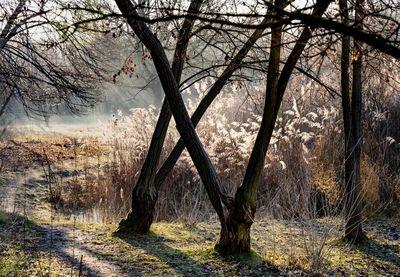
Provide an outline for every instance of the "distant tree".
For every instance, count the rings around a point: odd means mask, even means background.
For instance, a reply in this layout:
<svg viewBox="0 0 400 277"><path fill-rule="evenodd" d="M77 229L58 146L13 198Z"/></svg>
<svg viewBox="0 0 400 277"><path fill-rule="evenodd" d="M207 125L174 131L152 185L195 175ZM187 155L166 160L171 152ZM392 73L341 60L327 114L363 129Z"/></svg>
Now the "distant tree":
<svg viewBox="0 0 400 277"><path fill-rule="evenodd" d="M101 79L95 73L95 63L83 48L77 49L74 45L70 44L68 39L64 38L57 21L57 5L51 1L30 1L20 0L15 4L11 1L0 6L0 20L1 24L0 39L0 86L2 91L0 99L0 117L4 114L11 103L22 107L29 116L46 116L57 111L60 106L66 107L71 112L78 113L95 104L99 99L95 84ZM91 67L83 69L90 63Z"/></svg>
<svg viewBox="0 0 400 277"><path fill-rule="evenodd" d="M362 144L361 124L362 98L362 71L363 47L360 41L355 40L353 49L352 84L352 89L350 90L350 36L343 36L342 41L341 74L341 83L342 105L344 127L345 147L345 207L346 219L345 238L352 243L358 243L365 238L362 227L362 192L360 178L361 148ZM364 0L357 0L355 3L355 19L356 25L361 31L363 24L363 5ZM340 8L344 24L348 24L349 20L349 10L347 0L340 0Z"/></svg>

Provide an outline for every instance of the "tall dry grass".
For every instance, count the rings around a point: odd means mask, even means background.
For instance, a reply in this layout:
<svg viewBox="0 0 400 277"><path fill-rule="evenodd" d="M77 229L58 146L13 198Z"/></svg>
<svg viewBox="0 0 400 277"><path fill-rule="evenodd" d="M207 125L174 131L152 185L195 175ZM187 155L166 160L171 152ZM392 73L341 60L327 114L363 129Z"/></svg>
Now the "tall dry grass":
<svg viewBox="0 0 400 277"><path fill-rule="evenodd" d="M343 209L343 142L340 100L325 96L321 87L309 81L298 89L293 89L285 98L268 152L263 181L259 189L259 215L266 215L278 218L299 218L308 219L322 216L339 214ZM99 144L109 146L107 153L98 153L97 161L85 161L85 157L77 158L80 167L84 167L82 178L75 178L64 193L64 197L70 200L79 199L81 207L99 210L106 221L116 221L126 215L130 207L130 194L136 182L148 148L157 117L157 111L153 106L146 109L134 109L131 114L114 116L103 136L97 138ZM253 95L241 95L233 86L230 92L220 95L196 129L216 168L222 182L231 193L240 185L261 119L263 85L254 86ZM396 93L388 93L380 103L384 120L371 111L372 97L378 97L374 94L369 95L365 102L364 150L362 157L362 167L363 201L365 205L365 215L372 215L382 211L389 211L398 206L399 192L399 171L400 111L400 101ZM194 219L201 220L209 219L214 213L197 173L186 150L160 190L156 213L156 220ZM164 160L179 136L172 121L161 158ZM186 95L188 109L193 112L201 95L197 98Z"/></svg>

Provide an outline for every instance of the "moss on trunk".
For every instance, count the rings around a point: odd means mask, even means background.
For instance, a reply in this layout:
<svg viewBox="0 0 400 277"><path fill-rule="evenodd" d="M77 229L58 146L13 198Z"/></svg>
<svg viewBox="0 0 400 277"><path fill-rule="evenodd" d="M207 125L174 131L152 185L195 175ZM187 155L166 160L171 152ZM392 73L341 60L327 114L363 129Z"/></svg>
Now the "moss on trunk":
<svg viewBox="0 0 400 277"><path fill-rule="evenodd" d="M251 207L243 205L243 202L236 199L234 204L230 210L229 209L229 214L224 222L221 222L221 230L219 240L215 246L215 250L222 255L228 255L245 253L251 251L251 239L250 235L251 227L254 221L254 217L256 210L255 206L252 205Z"/></svg>
<svg viewBox="0 0 400 277"><path fill-rule="evenodd" d="M135 193L133 194L134 198L132 200L132 211L128 215L126 219L122 219L120 222L116 233L132 233L145 234L149 232L152 221L153 223L155 205L157 200L157 194L143 194L138 197Z"/></svg>

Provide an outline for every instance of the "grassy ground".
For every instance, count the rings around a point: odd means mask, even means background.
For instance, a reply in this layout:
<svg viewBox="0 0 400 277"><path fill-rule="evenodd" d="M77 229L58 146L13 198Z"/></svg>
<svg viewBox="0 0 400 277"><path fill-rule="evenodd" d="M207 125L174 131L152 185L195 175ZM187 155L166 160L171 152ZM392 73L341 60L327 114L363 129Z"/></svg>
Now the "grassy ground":
<svg viewBox="0 0 400 277"><path fill-rule="evenodd" d="M255 223L253 230L253 252L242 256L221 257L212 249L218 234L218 223L172 223L160 222L153 225L149 235L121 236L112 235L116 225L112 224L82 223L55 219L52 223L43 221L39 224L20 216L1 213L1 243L0 276L69 276L73 271L77 276L79 272L95 275L104 276L110 266L119 271L116 276L251 276L299 275L315 273L319 274L393 276L400 272L400 243L397 236L399 232L399 221L383 220L365 224L370 240L357 247L350 247L340 240L330 235L324 238L326 221L314 222L312 227L297 222L266 220ZM66 257L65 253L74 253L76 257ZM52 230L54 237L49 241L49 234ZM72 247L75 251L69 252L64 249ZM84 268L80 263L80 257L83 258ZM43 247L46 243L55 247ZM73 237L66 234L68 232L74 233Z"/></svg>
<svg viewBox="0 0 400 277"><path fill-rule="evenodd" d="M233 276L241 275L248 276L265 276L279 274L326 273L341 274L393 275L400 273L400 244L386 233L379 231L394 227L398 233L399 227L388 221L383 221L377 225L368 225L370 240L358 247L351 247L337 239L328 238L325 240L309 239L313 236L317 236L315 229L308 230L296 223L270 220L256 223L253 232L253 252L243 256L222 258L213 251L213 246L218 234L218 224L205 223L190 225L179 223L157 223L152 228L152 233L148 236L136 236L116 237L112 235L115 225L104 225L80 226L81 230L98 238L94 243L99 246L98 251L124 267L128 271L137 275L200 275Z"/></svg>
<svg viewBox="0 0 400 277"><path fill-rule="evenodd" d="M25 217L17 214L0 212L0 276L54 276L61 272L64 265L55 258L53 258L50 252L42 251L40 243L47 231L46 229Z"/></svg>

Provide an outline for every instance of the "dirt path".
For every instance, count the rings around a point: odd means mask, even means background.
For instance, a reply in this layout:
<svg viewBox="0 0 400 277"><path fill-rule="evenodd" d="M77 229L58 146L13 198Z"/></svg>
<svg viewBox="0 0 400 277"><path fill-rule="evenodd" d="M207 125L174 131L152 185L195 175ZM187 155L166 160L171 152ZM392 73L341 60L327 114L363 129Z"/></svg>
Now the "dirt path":
<svg viewBox="0 0 400 277"><path fill-rule="evenodd" d="M129 276L122 269L111 261L100 258L100 253L98 253L92 242L96 239L88 234L74 228L74 226L67 225L63 226L46 226L48 231L41 244L41 249L60 259L68 266L63 273L68 276L79 276L80 271L82 276Z"/></svg>
<svg viewBox="0 0 400 277"><path fill-rule="evenodd" d="M21 213L23 212L23 207L20 207L17 203L16 199L18 189L20 189L23 185L25 180L24 176L20 175L19 175L14 178L10 179L6 179L1 183L0 190L0 199L2 199L1 204L1 208L6 212L12 213L16 212Z"/></svg>
<svg viewBox="0 0 400 277"><path fill-rule="evenodd" d="M123 270L112 262L100 257L100 254L93 243L96 239L93 234L88 234L77 229L71 224L62 226L60 225L44 225L40 226L46 232L40 245L41 250L60 260L65 267L62 271L62 276L79 276L80 271L82 276L129 276ZM18 191L23 189L25 183L30 182L31 178L40 176L36 169L35 171L28 171L23 174L16 174L11 178L3 179L0 185L1 210L10 213L14 213L25 214L26 205L21 204L18 198Z"/></svg>

